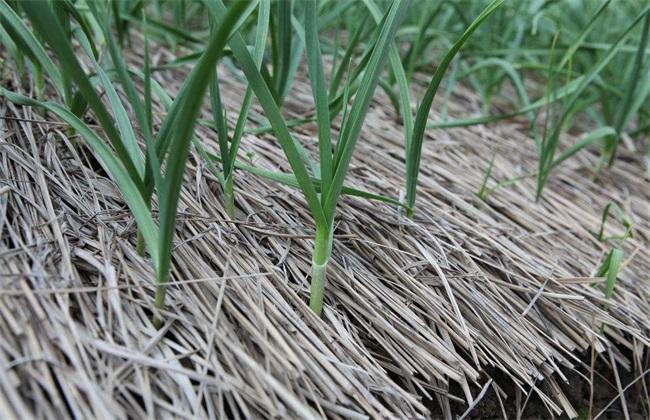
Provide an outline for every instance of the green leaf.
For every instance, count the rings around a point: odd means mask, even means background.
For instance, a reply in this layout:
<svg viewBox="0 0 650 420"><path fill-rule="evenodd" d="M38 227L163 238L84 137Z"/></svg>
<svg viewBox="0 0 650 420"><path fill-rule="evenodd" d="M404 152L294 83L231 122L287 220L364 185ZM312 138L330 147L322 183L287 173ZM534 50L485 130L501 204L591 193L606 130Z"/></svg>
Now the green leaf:
<svg viewBox="0 0 650 420"><path fill-rule="evenodd" d="M601 277L606 275L606 284L604 292L606 299L611 299L616 283L623 255L623 251L616 248L610 251L595 275L597 277Z"/></svg>
<svg viewBox="0 0 650 420"><path fill-rule="evenodd" d="M336 146L337 154L341 158L334 162L334 175L330 189L325 192L324 210L328 221L328 225L332 224L336 207L356 142L359 136L361 128L376 87L380 73L393 41L393 37L406 9L406 4L400 0L395 0L386 14L385 22L382 26L377 40L374 46L368 65L356 95L347 121L342 128L341 138ZM341 148L341 154L337 152Z"/></svg>
<svg viewBox="0 0 650 420"><path fill-rule="evenodd" d="M280 104L282 103L283 93L286 89L289 76L291 57L292 27L291 20L293 4L293 0L284 0L277 2L276 12L278 17L277 24L273 28L275 31L273 39L277 42L278 57L276 62L274 62L273 72L274 90L280 94Z"/></svg>
<svg viewBox="0 0 650 420"><path fill-rule="evenodd" d="M572 156L579 151L586 147L599 141L604 140L613 135L616 135L616 131L613 127L605 126L596 129L582 136L580 140L566 150L558 157L553 161L553 167L557 166L565 160Z"/></svg>
<svg viewBox="0 0 650 420"><path fill-rule="evenodd" d="M0 0L0 13L2 25L22 52L28 55L30 59L42 66L50 77L56 90L66 101L72 98L66 98L66 93L63 87L63 80L61 74L56 66L49 57L41 44L35 37L30 29L24 24L22 20L6 2L5 0Z"/></svg>
<svg viewBox="0 0 650 420"><path fill-rule="evenodd" d="M158 282L165 282L169 271L177 208L184 171L195 124L198 117L204 95L214 71L215 65L239 17L246 9L248 2L235 2L221 20L203 55L186 80L179 95L180 100L176 100L168 117L173 116L173 138L170 142L169 154L174 157L168 160L165 174L159 194L160 206L160 251L161 259L157 278Z"/></svg>
<svg viewBox="0 0 650 420"><path fill-rule="evenodd" d="M398 86L400 105L400 112L403 120L405 144L408 148L414 127L410 99L410 92L406 75L401 58L396 46L393 42L389 48L389 56L390 66ZM379 25L381 21L381 14L374 0L362 0Z"/></svg>
<svg viewBox="0 0 650 420"><path fill-rule="evenodd" d="M348 43L344 54L339 65L331 79L329 90L329 101L332 102L336 99L336 95L344 73L351 61L356 48L359 44L363 34L368 15L364 15L363 19L354 30L353 34Z"/></svg>
<svg viewBox="0 0 650 420"><path fill-rule="evenodd" d="M253 96L253 92L250 86L247 86L243 101L233 135L230 148L229 156L228 169L224 169L226 177L231 176L233 166L232 163L236 158L244 131L245 126L251 106ZM254 61L258 69L262 65L268 32L270 16L270 0L261 0L258 15L257 29L255 34L254 55Z"/></svg>
<svg viewBox="0 0 650 420"><path fill-rule="evenodd" d="M319 175L322 181L322 186L324 191L329 191L333 176L332 157L332 150L330 128L330 120L328 98L328 93L325 84L325 78L318 34L317 11L315 0L305 0L305 31L307 58L312 93L316 107L316 111L320 162L320 171ZM321 197L322 203L324 203L324 197Z"/></svg>
<svg viewBox="0 0 650 420"><path fill-rule="evenodd" d="M120 82L124 89L130 104L135 114L139 126L145 141L147 162L145 167L147 174L143 178L153 177L156 187L160 187L162 180L160 170L160 163L156 154L151 129L151 103L143 104L131 79L121 53L118 49L109 27L109 16L106 11L102 17L97 9L92 2L89 5L101 28L105 38L111 58ZM121 113L116 115L118 122L118 126L123 125L127 125L131 126L131 120L124 109ZM150 74L148 60L148 41L145 34L145 74ZM148 78L145 78L145 100L149 100L146 90L150 87L147 82ZM115 114L115 105L113 108ZM137 143L133 147L137 147Z"/></svg>
<svg viewBox="0 0 650 420"><path fill-rule="evenodd" d="M596 236L599 241L603 242L609 239L614 239L618 240L623 241L629 237L632 237L632 224L631 220L627 217L616 203L608 203L605 207L603 211L600 228L598 233ZM625 231L623 235L618 237L612 237L606 238L604 235L605 226L607 221L610 216L610 213L613 213L615 218L625 227Z"/></svg>
<svg viewBox="0 0 650 420"><path fill-rule="evenodd" d="M230 156L228 135L226 115L222 105L221 96L218 79L218 71L216 68L209 86L211 106L217 134L219 149L222 156ZM227 177L231 170L229 160L226 160L222 163L223 167L223 173L222 178Z"/></svg>
<svg viewBox="0 0 650 420"><path fill-rule="evenodd" d="M624 31L620 33L616 40L610 47L606 54L593 66L589 72L582 77L579 85L565 106L563 112L549 137L543 142L540 155L536 196L538 200L540 198L552 167L556 148L559 141L559 137L568 119L577 103L581 98L585 90L604 68L616 55L631 31L635 26L650 10L650 5L645 7L641 13L628 25Z"/></svg>
<svg viewBox="0 0 650 420"><path fill-rule="evenodd" d="M502 4L504 0L493 0L470 25L447 53L440 64L437 68L428 86L417 112L412 139L408 145L406 162L407 164L406 190L407 188L406 197L407 205L412 209L415 205L417 180L419 172L424 135L428 117L436 92L449 65L458 52L477 28Z"/></svg>
<svg viewBox="0 0 650 420"><path fill-rule="evenodd" d="M70 43L54 14L49 3L28 1L21 3L33 26L48 43L58 57L60 65L65 73L74 81L93 111L96 117L104 129L124 166L132 179L137 181L140 190L144 192L138 171L132 158L114 125L112 118L94 89L87 75L82 68L78 61Z"/></svg>
<svg viewBox="0 0 650 420"><path fill-rule="evenodd" d="M268 87L248 50L244 41L239 33L235 33L230 41L231 48L257 98L272 126L296 177L316 223L323 226L327 225L316 191L305 166L300 152L288 129L280 111ZM207 3L215 15L223 14L225 7L221 0Z"/></svg>
<svg viewBox="0 0 650 420"><path fill-rule="evenodd" d="M262 177L300 190L300 186L295 176L290 173L284 173L265 169L244 163L237 160L233 163L236 168L244 170L254 175ZM399 207L406 208L405 204L398 200L386 196L343 185L342 194L381 202ZM209 164L215 160L221 161L221 157L208 153L197 141L197 148L202 157ZM313 177L311 179L317 191L321 193L321 180Z"/></svg>
<svg viewBox="0 0 650 420"><path fill-rule="evenodd" d="M635 111L633 107L635 96L639 94L637 87L639 83L641 76L640 76L645 56L645 52L648 41L650 30L650 11L648 11L644 21L641 38L638 47L637 53L634 58L632 74L630 74L624 96L619 107L616 129L616 134L611 145L609 145L607 152L609 156L609 166L613 164L622 132L631 118L630 114ZM646 76L647 78L648 69L646 69Z"/></svg>

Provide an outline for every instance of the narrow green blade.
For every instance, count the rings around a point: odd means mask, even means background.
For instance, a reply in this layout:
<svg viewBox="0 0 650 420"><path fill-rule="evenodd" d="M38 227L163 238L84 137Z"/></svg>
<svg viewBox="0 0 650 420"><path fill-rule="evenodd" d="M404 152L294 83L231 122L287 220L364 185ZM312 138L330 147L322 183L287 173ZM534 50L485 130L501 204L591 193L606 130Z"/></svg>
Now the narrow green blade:
<svg viewBox="0 0 650 420"><path fill-rule="evenodd" d="M336 205L338 201L354 148L376 87L378 83L379 76L393 41L394 35L406 9L407 2L400 0L394 0L386 15L385 20L373 49L368 66L364 74L358 91L355 97L347 122L342 129L340 141L336 146L338 154L341 158L334 162L334 175L330 190L324 191L326 195L324 209L329 225L333 222ZM342 153L338 153L339 148Z"/></svg>
<svg viewBox="0 0 650 420"><path fill-rule="evenodd" d="M176 113L169 112L174 117L173 126L173 139L171 140L169 153L173 158L168 160L162 187L159 192L160 208L160 248L159 252L161 256L157 277L159 282L165 282L170 266L171 254L176 215L183 175L195 124L202 104L202 99L207 89L217 61L238 19L248 5L248 2L242 1L233 4L218 25L218 29L213 35L203 55L183 85L183 91L178 95L183 99Z"/></svg>
<svg viewBox="0 0 650 420"><path fill-rule="evenodd" d="M325 83L325 77L320 47L318 29L316 0L305 0L305 34L307 57L312 93L316 107L316 112L318 132L318 138L320 161L320 177L322 181L322 187L324 191L328 191L333 177L331 136L330 131L330 120L328 99L328 95ZM324 197L320 198L324 203Z"/></svg>
<svg viewBox="0 0 650 420"><path fill-rule="evenodd" d="M409 143L407 151L406 163L407 167L406 171L407 175L406 184L406 200L409 207L413 208L415 204L417 180L419 172L424 135L428 117L435 95L445 73L451 62L462 47L477 28L502 4L504 0L493 0L471 24L449 50L436 70L428 86L417 112L412 139Z"/></svg>

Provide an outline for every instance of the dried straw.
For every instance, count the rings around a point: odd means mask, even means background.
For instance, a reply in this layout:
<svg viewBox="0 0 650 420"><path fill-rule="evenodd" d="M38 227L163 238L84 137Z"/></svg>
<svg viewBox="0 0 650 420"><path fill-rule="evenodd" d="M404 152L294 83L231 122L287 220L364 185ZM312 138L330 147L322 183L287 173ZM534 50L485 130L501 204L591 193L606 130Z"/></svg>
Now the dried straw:
<svg viewBox="0 0 650 420"><path fill-rule="evenodd" d="M492 177L500 181L536 171L534 146L521 119L490 126L430 131L424 148L415 223L393 208L353 198L344 199L339 210L323 320L315 317L307 307L312 227L299 192L241 172L236 173L237 221L227 221L218 184L197 155L191 156L183 189L165 327L157 332L149 321L154 292L152 272L146 259L137 256L134 249L135 225L116 188L90 152L69 131L32 111L2 101L0 105L0 344L0 411L17 417L82 418L138 417L221 418L282 417L307 418L427 417L460 414L510 379L524 395L536 394L551 413L577 414L565 393L567 373L574 370L589 378L590 363L580 357L592 344L598 352L610 352L619 369L641 372L650 341L648 273L650 269L649 189L639 153L624 149L615 167L592 179L597 153L582 152L556 170L541 202L535 203L532 177L493 192L485 203L475 196L494 151L498 149ZM393 196L401 193L404 168L401 132L386 98L379 97L373 105L348 179L351 185ZM611 301L606 301L597 281L589 278L609 248L595 239L604 205L615 200L634 223L635 237L625 242L626 263ZM253 164L282 171L289 169L272 135L244 138L240 156L254 152ZM448 106L449 116L466 116L480 109L476 95L457 87ZM298 79L286 106L289 118L308 115L309 84ZM225 106L236 110L244 87L224 70L223 91ZM309 125L296 129L297 137L315 152L315 128ZM178 73L163 73L156 77L172 93L179 87ZM215 151L215 134L201 127L196 135ZM171 56L161 48L155 60L162 63ZM620 228L611 222L607 230L613 234Z"/></svg>

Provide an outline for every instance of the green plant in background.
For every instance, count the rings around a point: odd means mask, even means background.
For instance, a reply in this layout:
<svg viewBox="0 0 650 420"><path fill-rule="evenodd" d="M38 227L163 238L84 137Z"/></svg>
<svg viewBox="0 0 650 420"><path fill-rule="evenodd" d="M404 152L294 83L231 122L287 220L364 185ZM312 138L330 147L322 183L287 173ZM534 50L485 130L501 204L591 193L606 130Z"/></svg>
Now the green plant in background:
<svg viewBox="0 0 650 420"><path fill-rule="evenodd" d="M644 18L645 22L642 39L638 47L641 51L645 51L645 46L647 42L650 6L647 6L623 31L611 45L604 56L584 75L575 80L580 80L578 86L567 102L563 105L561 114L551 131L549 135L545 134L540 145L539 169L537 175L537 186L536 197L539 199L547 182L555 161L555 152L558 146L561 133L564 131L569 119L577 113L579 109L585 106L584 93L590 85L603 69L618 53L632 29ZM621 110L621 121L629 121L630 106L628 100L624 99L624 106ZM607 160L615 153L615 148L618 140L614 140L606 149ZM623 123L618 123L613 138L619 139ZM638 54L633 71L634 80L638 75ZM628 91L636 85L636 81L628 84ZM606 127L600 127L597 129L602 131ZM627 92L624 98L628 97ZM598 12L594 18L600 14ZM582 42L582 37L578 40Z"/></svg>
<svg viewBox="0 0 650 420"><path fill-rule="evenodd" d="M538 174L538 199L557 160L555 152L559 143L559 136L572 126L579 125L583 132L590 121L597 127L593 135L588 134L576 144L569 147L570 155L595 142L602 145L602 163L612 163L619 140L627 128L629 136L641 136L645 131L643 122L649 119L650 77L647 44L648 7L642 2L614 2L607 0L595 2L566 1L546 2L524 1L506 3L495 12L495 16L476 29L477 34L466 41L463 59L455 62L458 69L446 82L448 93L455 83L464 82L481 94L486 115L429 123L426 128L448 128L490 123L520 115L529 116L531 137L537 138L535 112L551 103L561 103L560 111L540 145L540 160ZM454 2L431 3L418 9L400 33L411 44L406 56L409 76L427 69L434 54L425 53L430 50L446 50L452 43L451 34L467 26L471 16L483 7L484 2L469 2L460 7ZM491 100L503 92L506 81L510 81L519 100L514 110L503 114L487 115ZM550 95L543 95L534 100L528 99L554 81L548 78L547 64L552 53L551 41L558 32L561 36L556 49L564 54L553 69L557 83ZM524 83L524 78L530 75L531 83ZM561 86L560 76L567 81ZM632 126L636 118L638 129ZM506 95L503 99L513 102L510 98Z"/></svg>
<svg viewBox="0 0 650 420"><path fill-rule="evenodd" d="M253 90L248 86L240 109L232 137L229 137L225 110L222 105L219 86L216 78L210 86L211 100L213 115L213 125L217 132L219 155L212 155L200 144L195 144L199 153L208 163L208 167L221 183L224 191L225 209L230 219L234 218L234 197L233 188L234 170L238 168L243 169L256 175L298 188L297 179L291 174L284 174L258 168L238 161L237 155L249 113L253 95ZM277 104L278 102L277 94L273 89L273 79L264 76L267 72L262 67L265 42L268 35L270 0L261 0L258 9L257 27L254 33L254 39L253 58ZM397 201L391 198L344 186L341 193L376 200L396 205L400 205ZM336 112L342 102L341 97L334 97L330 94L329 108ZM299 152L304 162L308 162L309 169L318 169L298 144ZM319 177L312 177L312 181L319 193L321 188L321 181ZM338 77L331 83L337 88L342 76L341 67L337 73ZM304 37L304 28L293 18L293 24ZM297 59L291 58L287 64L286 68L293 68ZM223 170L219 170L212 164L213 160L221 162ZM288 72L292 75L295 69ZM293 45L299 44L295 41Z"/></svg>
<svg viewBox="0 0 650 420"><path fill-rule="evenodd" d="M634 58L630 63L632 67L629 73L623 96L618 107L619 110L614 117L616 134L608 139L605 144L604 153L604 158L610 167L614 162L619 142L624 130L642 105L644 101L650 94L650 59L645 58L650 30L650 8L645 10L645 16L642 26L642 32L639 44Z"/></svg>
<svg viewBox="0 0 650 420"><path fill-rule="evenodd" d="M97 119L110 143L108 143L94 130L76 116L66 107L53 102L41 102L2 88L0 94L18 104L45 108L65 121L78 132L101 160L120 190L134 217L149 252L156 276L155 308L163 309L166 283L169 275L176 212L185 165L194 126L202 103L202 99L214 72L215 65L230 35L249 2L237 2L224 14L198 62L186 80L155 139L150 132L150 108L146 108L139 99L107 27L108 11L103 8L104 3L90 4L94 15L103 28L110 52L120 80L137 117L139 128L144 132L146 163L142 160L140 150L131 121L109 77L92 55L87 55L94 65L97 76L109 103L112 113L101 100L93 85L92 77L85 72L77 58L72 40L56 16L55 9L65 7L63 2L23 2L22 7L34 29L41 34L57 57L62 69L76 86ZM147 174L157 194L159 202L159 228L155 223L150 207L151 194L147 185ZM77 32L77 41L89 53L91 40L82 33ZM162 318L156 313L154 323L159 326Z"/></svg>

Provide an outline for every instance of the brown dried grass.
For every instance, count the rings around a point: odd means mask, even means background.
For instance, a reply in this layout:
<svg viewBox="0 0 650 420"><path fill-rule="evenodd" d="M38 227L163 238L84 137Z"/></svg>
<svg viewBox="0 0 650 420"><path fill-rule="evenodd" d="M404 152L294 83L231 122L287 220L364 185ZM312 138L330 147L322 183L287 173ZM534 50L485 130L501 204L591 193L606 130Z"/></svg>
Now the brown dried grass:
<svg viewBox="0 0 650 420"><path fill-rule="evenodd" d="M412 223L392 207L345 197L340 207L323 319L316 318L307 307L312 228L299 192L238 171L236 178L237 221L226 221L219 185L195 154L190 158L182 195L165 326L158 332L150 323L154 278L147 261L134 253L135 225L116 188L91 153L62 126L33 112L2 101L0 127L0 319L0 411L8 416L61 418L162 417L239 418L264 417L336 418L453 416L473 407L488 392L510 406L521 399L500 390L505 377L524 395L536 394L550 413L574 415L576 409L565 394L567 373L576 371L585 382L592 373L591 361L580 358L592 346L606 362L641 375L646 368L650 335L648 275L650 235L648 179L638 152L624 150L615 167L592 180L597 154L585 150L556 170L541 202L535 204L533 178L493 192L485 203L475 197L494 150L498 151L492 176L501 180L536 171L535 149L518 119L493 126L431 131L425 144L416 221ZM348 178L352 185L393 196L401 194L404 168L400 129L386 100L380 97L373 105ZM607 202L616 201L635 224L635 237L625 242L625 265L611 302L589 278L609 248L593 237ZM253 152L255 165L284 170L289 169L272 135L243 138L242 153ZM477 97L458 87L449 104L449 114L463 117L479 109ZM310 96L308 85L299 79L286 106L288 116L305 116ZM224 103L236 110L244 89L224 70ZM174 71L160 76L160 82L173 93L182 79ZM297 136L313 151L314 126L297 128ZM201 127L197 136L215 148L215 135ZM612 384L612 398L627 384ZM456 414L451 407L460 402L466 407Z"/></svg>

